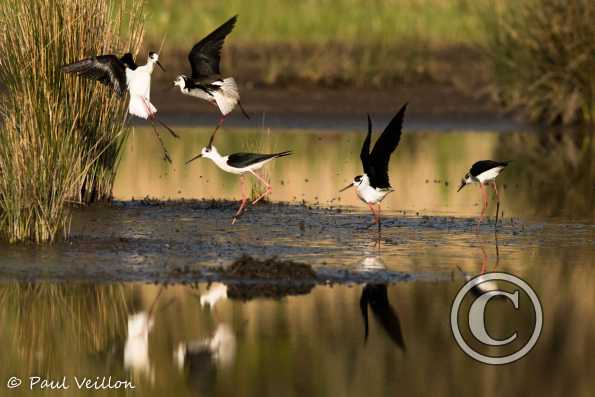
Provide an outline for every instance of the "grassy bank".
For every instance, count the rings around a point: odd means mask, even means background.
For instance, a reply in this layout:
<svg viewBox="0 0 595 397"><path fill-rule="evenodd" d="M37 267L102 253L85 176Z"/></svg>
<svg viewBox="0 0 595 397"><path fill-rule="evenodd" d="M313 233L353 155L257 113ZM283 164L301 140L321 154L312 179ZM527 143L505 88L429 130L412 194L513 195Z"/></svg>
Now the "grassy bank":
<svg viewBox="0 0 595 397"><path fill-rule="evenodd" d="M529 120L548 123L592 122L594 117L595 67L595 5L592 1L534 0L519 2L511 0L326 0L308 0L297 2L286 0L239 0L190 2L149 0L147 6L150 29L148 40L154 48L166 36L165 58L177 69L186 70L185 57L192 44L233 15L239 14L239 20L224 49L224 70L232 72L246 84L281 85L343 86L399 89L400 84L428 82L453 86L471 95L490 95L507 110L520 110Z"/></svg>
<svg viewBox="0 0 595 397"><path fill-rule="evenodd" d="M70 218L67 206L68 202L86 202L109 197L121 145L124 138L125 103L106 88L99 88L97 83L63 75L60 69L61 65L93 54L116 50L137 50L142 36L141 5L133 5L127 18L129 39L121 40L119 35L128 9L90 0L3 0L0 4L2 66L0 70L0 79L7 90L1 101L2 129L0 136L0 235L10 241L32 240L36 242L51 241L62 232L68 232Z"/></svg>
<svg viewBox="0 0 595 397"><path fill-rule="evenodd" d="M360 0L305 1L275 0L243 1L239 0L190 2L149 0L147 4L148 20L147 42L156 48L166 36L164 60L174 63L174 67L184 67L187 52L195 42L234 14L239 14L238 24L226 42L223 60L225 70L238 74L249 68L249 83L271 85L308 83L327 86L392 86L405 82L454 80L446 71L453 63L451 48L467 50L474 43L479 41L483 32L474 9L476 2L464 0L379 0L371 2Z"/></svg>

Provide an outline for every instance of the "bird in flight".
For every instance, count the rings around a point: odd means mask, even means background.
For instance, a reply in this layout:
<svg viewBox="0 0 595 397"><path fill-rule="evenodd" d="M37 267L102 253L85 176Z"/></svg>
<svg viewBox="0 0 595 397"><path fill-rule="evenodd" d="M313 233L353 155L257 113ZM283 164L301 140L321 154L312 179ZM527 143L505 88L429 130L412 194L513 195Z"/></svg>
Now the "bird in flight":
<svg viewBox="0 0 595 397"><path fill-rule="evenodd" d="M477 224L478 230L488 205L488 196L484 185L492 184L496 196L497 202L496 221L495 225L497 226L499 209L500 205L499 194L495 180L501 172L511 161L502 161L482 160L473 164L469 171L462 179L459 187L457 191L458 193L464 187L469 184L478 183L482 194L483 202L482 210Z"/></svg>
<svg viewBox="0 0 595 397"><path fill-rule="evenodd" d="M159 54L150 51L146 65L137 66L131 53L127 53L120 57L110 54L94 56L62 66L62 71L66 73L72 73L101 83L110 86L121 98L127 90L130 95L128 111L131 115L150 120L155 134L161 146L165 160L171 163L171 158L154 123L156 121L161 125L173 136L178 138L177 134L169 127L156 117L157 110L150 100L151 77L155 64L164 70L159 60Z"/></svg>
<svg viewBox="0 0 595 397"><path fill-rule="evenodd" d="M391 155L399 144L402 131L403 118L408 104L404 104L390 122L376 142L372 151L370 153L370 147L372 131L372 122L368 114L368 132L361 149L360 158L362 162L364 174L355 177L352 183L339 191L342 192L352 187L356 187L356 193L359 198L368 205L374 216L374 223L378 224L379 231L381 226L380 217L380 204L387 194L394 191L389 182L388 168Z"/></svg>
<svg viewBox="0 0 595 397"><path fill-rule="evenodd" d="M287 156L291 154L291 151L285 151L277 153L268 154L248 153L236 153L224 156L220 154L213 144L202 149L202 152L185 163L188 164L198 158L203 157L210 159L222 170L229 173L240 175L241 192L242 198L240 207L234 216L232 222L233 225L246 207L247 197L245 190L244 175L250 173L260 181L266 188L265 192L255 199L252 204L255 204L267 195L272 194L272 186L260 175L256 171L261 168L267 163L276 158Z"/></svg>
<svg viewBox="0 0 595 397"><path fill-rule="evenodd" d="M215 135L229 113L238 105L245 117L250 118L241 105L239 92L236 82L232 77L222 78L220 71L220 62L221 52L226 36L233 30L238 16L234 16L215 30L195 44L189 53L188 58L191 68L190 76L182 74L177 77L173 84L179 87L182 94L199 98L217 107L220 112L221 116L215 129L211 136L209 146L213 143Z"/></svg>

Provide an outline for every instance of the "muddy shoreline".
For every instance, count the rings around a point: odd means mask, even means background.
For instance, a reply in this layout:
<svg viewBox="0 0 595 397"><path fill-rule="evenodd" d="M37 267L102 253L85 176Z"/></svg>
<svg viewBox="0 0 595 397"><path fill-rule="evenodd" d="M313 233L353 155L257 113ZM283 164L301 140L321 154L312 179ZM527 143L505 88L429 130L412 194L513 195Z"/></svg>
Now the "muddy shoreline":
<svg viewBox="0 0 595 397"><path fill-rule="evenodd" d="M500 226L495 237L493 224L484 224L480 235L475 234L475 219L446 216L404 216L386 211L379 246L376 228L370 227L370 217L367 213L351 209L318 208L305 205L275 203L253 206L234 227L229 222L237 202L208 200L176 202L124 202L111 205L95 205L74 212L71 239L46 247L25 245L2 245L2 280L49 281L89 281L98 282L131 281L169 283L187 283L219 281L229 283L259 283L262 279L239 276L223 271L224 267L246 254L264 261L273 258L311 265L317 276L307 283L353 283L451 280L457 273L457 266L476 255L476 247L499 245L502 253L521 254L528 249L548 250L552 248L588 257L592 254L594 230L592 225L559 225L508 220ZM370 271L364 264L371 258L381 258L385 262L381 268ZM272 280L272 284L288 282L283 280Z"/></svg>
<svg viewBox="0 0 595 397"><path fill-rule="evenodd" d="M409 102L407 126L409 130L477 130L508 131L530 128L514 115L501 112L496 105L487 98L477 98L465 94L451 86L435 83L404 85L386 90L353 88L271 87L240 87L243 105L252 117L248 121L236 110L226 118L226 127L255 128L339 129L360 129L367 113L372 113L379 124L388 121L402 103ZM155 85L152 99L163 120L174 125L210 126L217 122L218 114L213 107L197 99L185 96L168 87L170 83L160 80ZM133 125L144 125L142 121L132 119Z"/></svg>

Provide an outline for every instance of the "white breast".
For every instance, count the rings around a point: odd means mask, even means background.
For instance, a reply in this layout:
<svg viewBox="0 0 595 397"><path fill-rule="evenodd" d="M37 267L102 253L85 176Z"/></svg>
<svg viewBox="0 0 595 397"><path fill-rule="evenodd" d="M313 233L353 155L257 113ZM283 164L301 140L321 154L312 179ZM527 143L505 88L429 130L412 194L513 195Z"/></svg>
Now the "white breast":
<svg viewBox="0 0 595 397"><path fill-rule="evenodd" d="M140 96L145 98L150 102L151 75L149 72L140 67L135 70L126 69L126 73L128 86L129 91L131 96Z"/></svg>
<svg viewBox="0 0 595 397"><path fill-rule="evenodd" d="M359 198L364 202L373 204L380 203L388 193L389 193L393 190L385 189L377 189L370 186L365 176L361 184L357 186L357 190L356 191Z"/></svg>

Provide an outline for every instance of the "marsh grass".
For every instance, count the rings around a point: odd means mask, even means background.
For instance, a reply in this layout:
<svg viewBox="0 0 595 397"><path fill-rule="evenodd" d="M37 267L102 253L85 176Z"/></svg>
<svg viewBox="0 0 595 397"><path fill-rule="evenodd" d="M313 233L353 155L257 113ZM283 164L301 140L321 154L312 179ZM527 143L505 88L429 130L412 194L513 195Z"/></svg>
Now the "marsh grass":
<svg viewBox="0 0 595 397"><path fill-rule="evenodd" d="M569 124L577 122L593 122L595 114L595 3L591 0L528 0L520 2L494 2L479 14L487 31L485 49L491 68L492 89L496 98L509 109L520 109L533 121Z"/></svg>
<svg viewBox="0 0 595 397"><path fill-rule="evenodd" d="M125 102L101 84L72 76L65 76L60 69L61 65L93 55L105 53L137 52L143 35L142 20L142 2L134 0L114 6L109 2L89 0L3 0L0 4L0 20L1 24L0 49L2 56L0 78L5 88L1 104L3 118L0 139L0 233L11 242L26 240L41 242L54 240L61 231L68 233L70 217L67 202L84 203L109 198L122 145L127 135L124 125L126 113ZM121 38L121 29L127 32L125 39Z"/></svg>

